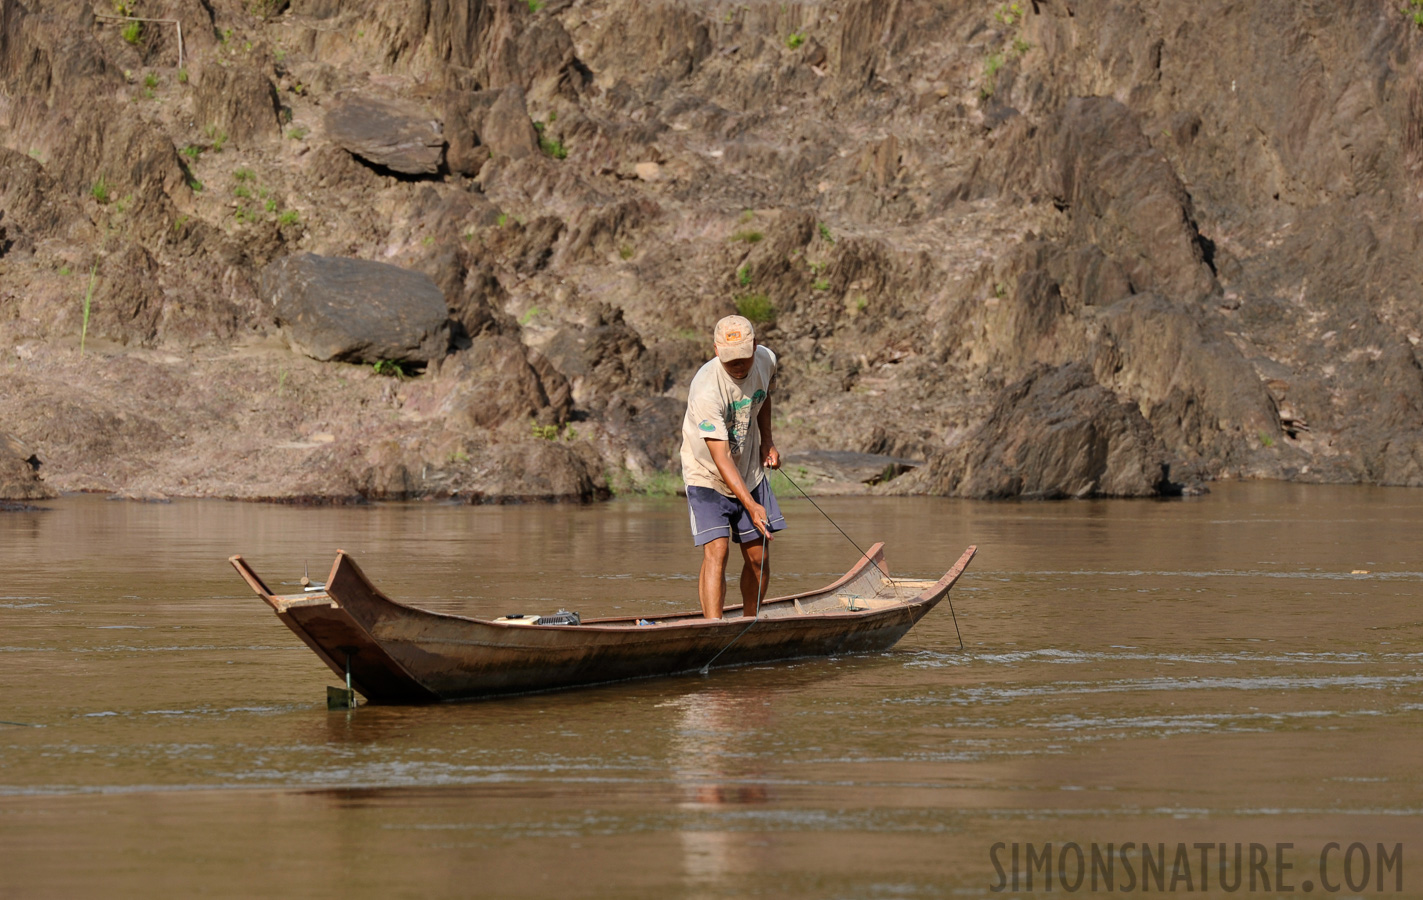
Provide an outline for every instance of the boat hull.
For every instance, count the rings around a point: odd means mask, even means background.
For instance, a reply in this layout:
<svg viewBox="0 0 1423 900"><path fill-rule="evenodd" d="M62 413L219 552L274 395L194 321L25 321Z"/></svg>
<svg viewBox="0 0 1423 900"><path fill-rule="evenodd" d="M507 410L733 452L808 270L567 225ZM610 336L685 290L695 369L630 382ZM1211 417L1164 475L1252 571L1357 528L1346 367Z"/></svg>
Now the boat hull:
<svg viewBox="0 0 1423 900"><path fill-rule="evenodd" d="M765 601L758 619L741 618L739 606L727 609L727 618L708 621L693 611L659 618L652 625L638 625L635 617L588 620L579 625L537 625L489 621L426 611L393 601L378 590L344 552L339 552L323 592L292 596L275 596L240 556L230 560L252 588L331 669L344 679L349 668L352 684L369 702L392 704L468 700L791 659L884 651L895 645L913 625L943 599L976 552L971 546L945 576L933 584L889 581L884 565L882 545L877 545L844 576L824 589Z"/></svg>

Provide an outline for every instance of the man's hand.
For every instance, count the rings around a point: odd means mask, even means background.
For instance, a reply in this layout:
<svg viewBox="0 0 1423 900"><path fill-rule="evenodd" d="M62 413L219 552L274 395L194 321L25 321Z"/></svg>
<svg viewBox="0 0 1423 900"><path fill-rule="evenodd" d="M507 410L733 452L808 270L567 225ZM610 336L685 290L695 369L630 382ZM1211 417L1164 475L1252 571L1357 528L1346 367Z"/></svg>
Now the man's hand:
<svg viewBox="0 0 1423 900"><path fill-rule="evenodd" d="M766 540L774 540L773 533L769 530L768 514L762 505L753 500L744 505L752 520L754 526L762 533Z"/></svg>
<svg viewBox="0 0 1423 900"><path fill-rule="evenodd" d="M763 457L763 466L774 470L781 468L781 458L777 449L772 445L766 448Z"/></svg>

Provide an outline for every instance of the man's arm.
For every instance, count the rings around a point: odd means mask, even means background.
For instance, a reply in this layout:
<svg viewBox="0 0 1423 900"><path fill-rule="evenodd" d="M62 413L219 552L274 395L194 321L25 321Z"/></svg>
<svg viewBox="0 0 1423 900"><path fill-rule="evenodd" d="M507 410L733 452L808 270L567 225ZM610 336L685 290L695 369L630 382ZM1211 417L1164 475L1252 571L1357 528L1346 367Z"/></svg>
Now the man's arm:
<svg viewBox="0 0 1423 900"><path fill-rule="evenodd" d="M706 444L717 470L723 481L749 513L756 528L769 540L773 539L769 527L767 514L763 506L753 499L732 459L728 441L708 438Z"/></svg>
<svg viewBox="0 0 1423 900"><path fill-rule="evenodd" d="M772 423L771 398L768 392L757 415L757 424L761 445L762 465L774 469L779 469L781 464L779 453L775 447L772 435Z"/></svg>

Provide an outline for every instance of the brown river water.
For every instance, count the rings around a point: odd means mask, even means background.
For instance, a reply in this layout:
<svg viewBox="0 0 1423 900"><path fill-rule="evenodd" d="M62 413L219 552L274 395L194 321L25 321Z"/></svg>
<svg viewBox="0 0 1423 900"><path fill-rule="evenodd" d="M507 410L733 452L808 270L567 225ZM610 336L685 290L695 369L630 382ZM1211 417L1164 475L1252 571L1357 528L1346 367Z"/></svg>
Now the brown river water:
<svg viewBox="0 0 1423 900"><path fill-rule="evenodd" d="M150 505L73 496L0 519L0 897L639 897L916 898L1012 894L1012 845L1149 846L1262 844L1298 893L1330 843L1359 844L1349 877L1386 869L1385 894L1423 896L1423 560L1423 491L1229 483L1190 501L994 504L928 499L827 499L819 502L862 546L884 539L891 573L937 578L971 542L981 550L952 596L966 648L960 652L950 608L941 604L890 653L736 669L480 703L327 712L323 689L337 680L238 579L225 557L241 552L270 583L323 576L339 546L395 599L483 617L571 608L591 616L695 607L695 564L683 500L632 500L591 507L406 505L316 509L197 501ZM791 527L772 545L773 594L821 586L849 567L858 554L806 501L783 500ZM1214 859L1199 865L1191 848L1195 894L1222 894ZM1402 893L1387 856L1403 845ZM1331 878L1344 883L1341 849Z"/></svg>

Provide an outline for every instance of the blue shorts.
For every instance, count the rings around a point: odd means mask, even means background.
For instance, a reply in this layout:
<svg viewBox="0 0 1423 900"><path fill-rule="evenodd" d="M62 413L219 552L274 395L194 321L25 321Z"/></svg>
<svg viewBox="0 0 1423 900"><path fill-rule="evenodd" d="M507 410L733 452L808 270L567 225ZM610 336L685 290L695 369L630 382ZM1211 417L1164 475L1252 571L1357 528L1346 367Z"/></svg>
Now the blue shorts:
<svg viewBox="0 0 1423 900"><path fill-rule="evenodd" d="M753 542L761 537L761 532L754 526L748 513L740 501L709 488L688 485L687 492L694 546L701 546L715 539L730 537L734 543ZM766 509L769 529L773 532L784 530L786 524L769 484L768 476L751 492L752 498Z"/></svg>

